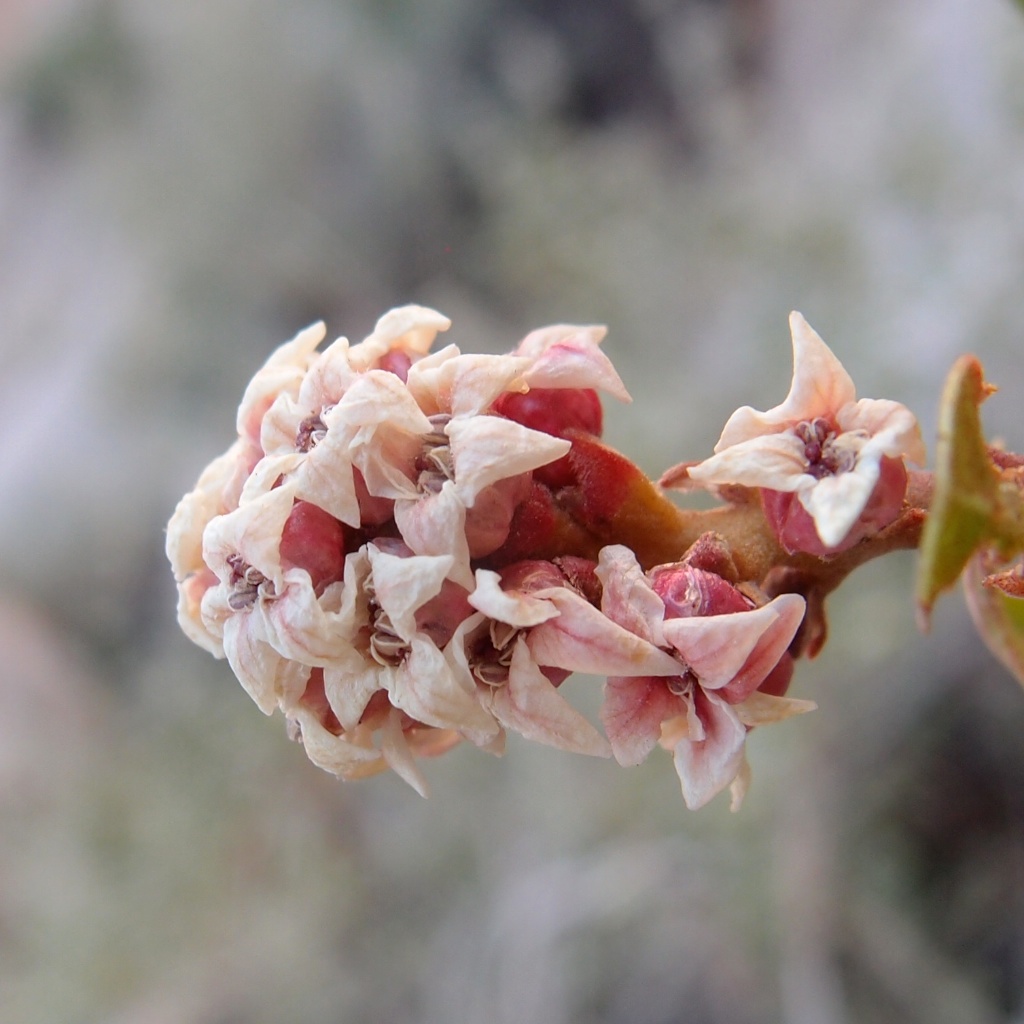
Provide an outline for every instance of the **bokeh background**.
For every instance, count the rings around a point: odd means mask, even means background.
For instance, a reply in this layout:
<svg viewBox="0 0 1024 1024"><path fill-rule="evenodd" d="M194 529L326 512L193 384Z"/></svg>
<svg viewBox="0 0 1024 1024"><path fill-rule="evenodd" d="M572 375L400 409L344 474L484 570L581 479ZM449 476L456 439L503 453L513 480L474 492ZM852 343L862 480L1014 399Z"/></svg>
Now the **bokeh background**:
<svg viewBox="0 0 1024 1024"><path fill-rule="evenodd" d="M162 529L178 498L233 435L234 410L247 379L273 346L316 318L358 341L386 308L412 300L444 310L463 350L505 351L531 328L558 321L607 323L607 347L636 401L607 411L607 438L653 472L708 452L733 407L776 405L790 381L787 311L799 307L846 363L864 396L900 398L918 412L931 439L942 376L960 351L975 350L1002 391L984 410L989 430L1021 448L1024 233L1024 13L1005 0L223 0L2 0L0 14L0 1020L14 1024L322 1024L701 1024L1024 1021L1024 694L973 636L958 596L944 598L928 638L913 628L911 555L863 568L830 603L833 637L817 662L801 665L794 694L818 700L820 711L753 736L754 788L738 816L721 800L696 815L686 812L667 756L630 771L512 742L502 761L467 747L425 766L434 796L424 802L393 776L345 785L320 772L254 707L228 671L178 633ZM593 709L595 680L567 683Z"/></svg>

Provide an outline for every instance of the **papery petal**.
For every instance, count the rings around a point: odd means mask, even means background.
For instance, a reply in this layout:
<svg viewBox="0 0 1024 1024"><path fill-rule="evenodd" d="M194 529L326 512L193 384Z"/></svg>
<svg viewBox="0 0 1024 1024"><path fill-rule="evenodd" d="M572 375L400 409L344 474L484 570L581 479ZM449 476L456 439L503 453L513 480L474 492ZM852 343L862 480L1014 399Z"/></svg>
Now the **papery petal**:
<svg viewBox="0 0 1024 1024"><path fill-rule="evenodd" d="M370 371L358 379L335 407L324 414L324 421L330 428L328 439L336 431L337 443L346 447L353 464L360 469L370 495L389 498L412 497L416 494L415 481L410 478L414 461L423 448L423 436L432 432L431 424L399 378L385 371Z"/></svg>
<svg viewBox="0 0 1024 1024"><path fill-rule="evenodd" d="M374 694L381 688L380 666L352 649L335 664L324 668L324 689L329 705L343 728L347 730L354 729L358 724Z"/></svg>
<svg viewBox="0 0 1024 1024"><path fill-rule="evenodd" d="M322 769L345 779L363 778L384 770L388 767L380 751L370 746L356 745L344 734L337 736L329 732L318 720L315 714L300 706L290 714L290 719L298 724L302 743L311 762Z"/></svg>
<svg viewBox="0 0 1024 1024"><path fill-rule="evenodd" d="M779 616L774 607L770 604L748 611L703 617L670 619L663 626L666 641L678 651L683 663L695 673L703 690L718 690L734 679L754 652L765 633L777 627ZM778 660L777 656L772 664L763 666L766 674ZM785 602L783 607L790 611L794 606L792 602Z"/></svg>
<svg viewBox="0 0 1024 1024"><path fill-rule="evenodd" d="M730 784L742 769L746 730L733 709L714 694L707 694L696 687L694 699L696 713L702 723L704 736L701 740L680 740L674 747L674 763L681 783L684 800L689 810L699 809Z"/></svg>
<svg viewBox="0 0 1024 1024"><path fill-rule="evenodd" d="M238 434L258 444L260 438L262 418L279 394L285 392L296 395L316 349L326 334L326 327L321 321L302 330L291 340L278 347L252 379L246 389L239 407L237 418Z"/></svg>
<svg viewBox="0 0 1024 1024"><path fill-rule="evenodd" d="M790 391L782 404L762 413L748 407L741 408L730 417L715 448L716 453L757 436L776 433L802 421L811 421L818 417L833 418L841 407L855 400L855 385L840 362L800 313L794 311L789 317L793 345L794 371Z"/></svg>
<svg viewBox="0 0 1024 1024"><path fill-rule="evenodd" d="M277 707L282 689L277 682L288 662L260 635L260 621L244 611L231 616L224 623L224 650L230 666L246 691L264 714L271 715Z"/></svg>
<svg viewBox="0 0 1024 1024"><path fill-rule="evenodd" d="M766 607L771 609L777 617L760 636L750 654L739 670L719 693L728 702L735 705L751 696L775 667L790 645L803 620L806 607L806 600L798 594L785 594L775 597Z"/></svg>
<svg viewBox="0 0 1024 1024"><path fill-rule="evenodd" d="M274 598L259 601L247 614L264 616L266 623L265 635L268 642L283 656L316 667L325 667L344 654L349 647L349 643L339 629L339 613L324 611L313 589L309 573L302 568L292 568L283 573L282 587Z"/></svg>
<svg viewBox="0 0 1024 1024"><path fill-rule="evenodd" d="M521 376L529 368L529 360L511 356L485 355L458 355L440 362L422 360L410 369L407 384L420 407L428 416L440 413L449 413L456 417L474 416L487 410L498 396L508 390L526 390Z"/></svg>
<svg viewBox="0 0 1024 1024"><path fill-rule="evenodd" d="M418 609L438 594L455 560L449 555L401 557L386 553L371 543L367 548L373 579L373 586L378 604L385 611L400 637L405 640L411 640L417 632L415 614Z"/></svg>
<svg viewBox="0 0 1024 1024"><path fill-rule="evenodd" d="M833 476L825 476L812 487L798 493L800 504L811 514L820 540L828 547L835 547L843 541L864 510L879 478L879 459L860 458L853 470Z"/></svg>
<svg viewBox="0 0 1024 1024"><path fill-rule="evenodd" d="M412 356L423 356L429 351L438 333L446 331L452 322L442 314L430 308L416 305L406 305L389 310L378 320L372 333L361 343L351 348L349 358L352 365L359 370L367 370L373 367L379 359L394 349L398 349Z"/></svg>
<svg viewBox="0 0 1024 1024"><path fill-rule="evenodd" d="M680 664L667 653L616 623L571 589L553 589L537 592L534 596L550 601L559 610L559 615L531 629L527 641L536 664L600 675L631 676L672 676L681 674Z"/></svg>
<svg viewBox="0 0 1024 1024"><path fill-rule="evenodd" d="M498 481L530 471L564 456L571 449L571 442L531 429L503 417L480 415L451 421L445 429L450 441L457 493L467 508L472 506L479 492Z"/></svg>
<svg viewBox="0 0 1024 1024"><path fill-rule="evenodd" d="M525 374L525 379L531 388L582 388L603 390L621 401L630 402L631 398L611 362L598 346L607 333L607 328L599 325L582 326L561 324L538 329L527 335L517 347L514 354L532 359L534 363Z"/></svg>
<svg viewBox="0 0 1024 1024"><path fill-rule="evenodd" d="M483 698L500 724L530 740L575 753L606 757L612 753L609 745L588 720L568 703L535 664L524 639L520 637L516 642L507 685L495 688L483 688Z"/></svg>
<svg viewBox="0 0 1024 1024"><path fill-rule="evenodd" d="M430 641L417 637L411 641L411 651L404 664L390 675L387 685L391 702L416 720L442 729L454 729L478 745L483 745L496 736L498 727L493 718L481 705L475 687L470 691L466 690L451 671L443 655Z"/></svg>
<svg viewBox="0 0 1024 1024"><path fill-rule="evenodd" d="M814 484L816 479L808 473L808 463L803 442L793 433L781 432L752 437L721 449L718 453L699 463L688 467L688 477L701 484L737 484L748 487L764 487L787 492L796 491Z"/></svg>
<svg viewBox="0 0 1024 1024"><path fill-rule="evenodd" d="M293 496L287 488L279 488L263 495L222 516L217 517L208 524L203 536L203 556L206 563L226 583L233 571L227 559L236 554L277 585L281 585L282 577L279 549L284 526L291 512Z"/></svg>
<svg viewBox="0 0 1024 1024"><path fill-rule="evenodd" d="M840 409L837 416L837 424L842 432L863 431L867 436L866 446L882 455L893 457L905 457L915 465L923 465L926 460L926 451L917 419L907 407L892 400L862 399Z"/></svg>
<svg viewBox="0 0 1024 1024"><path fill-rule="evenodd" d="M502 590L500 574L479 568L476 572L476 587L468 599L470 604L489 618L520 628L535 626L558 615L559 611L550 601L539 599L516 589Z"/></svg>
<svg viewBox="0 0 1024 1024"><path fill-rule="evenodd" d="M403 730L401 713L396 709L392 709L381 732L381 752L389 767L421 796L425 798L429 795L427 784L416 764Z"/></svg>
<svg viewBox="0 0 1024 1024"><path fill-rule="evenodd" d="M395 520L404 541L417 555L451 555L455 559L448 576L467 589L472 589L474 582L465 530L466 511L451 481L446 480L438 494L425 495L415 500L400 499L395 502Z"/></svg>
<svg viewBox="0 0 1024 1024"><path fill-rule="evenodd" d="M603 702L600 714L616 760L623 766L639 765L657 744L661 735L662 722L685 713L685 701L669 690L664 677L609 677L606 683Z"/></svg>
<svg viewBox="0 0 1024 1024"><path fill-rule="evenodd" d="M748 727L755 727L779 722L796 715L808 713L817 709L817 704L813 701L771 695L755 691L741 703L733 705L733 709L741 722Z"/></svg>
<svg viewBox="0 0 1024 1024"><path fill-rule="evenodd" d="M623 545L608 545L601 550L596 573L603 586L602 611L611 619L632 633L657 647L663 647L665 642L662 630L664 615L664 603L651 586L632 551Z"/></svg>

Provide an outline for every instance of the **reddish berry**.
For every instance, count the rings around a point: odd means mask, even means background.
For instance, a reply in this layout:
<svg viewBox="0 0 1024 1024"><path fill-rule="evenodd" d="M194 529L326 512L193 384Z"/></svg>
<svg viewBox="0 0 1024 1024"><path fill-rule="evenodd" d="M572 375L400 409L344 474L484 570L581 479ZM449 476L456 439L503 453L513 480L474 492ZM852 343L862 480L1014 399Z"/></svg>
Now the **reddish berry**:
<svg viewBox="0 0 1024 1024"><path fill-rule="evenodd" d="M314 588L318 592L328 584L343 577L345 554L344 530L341 523L315 504L300 500L295 502L282 534L280 552L282 563L286 568L299 567L309 572Z"/></svg>

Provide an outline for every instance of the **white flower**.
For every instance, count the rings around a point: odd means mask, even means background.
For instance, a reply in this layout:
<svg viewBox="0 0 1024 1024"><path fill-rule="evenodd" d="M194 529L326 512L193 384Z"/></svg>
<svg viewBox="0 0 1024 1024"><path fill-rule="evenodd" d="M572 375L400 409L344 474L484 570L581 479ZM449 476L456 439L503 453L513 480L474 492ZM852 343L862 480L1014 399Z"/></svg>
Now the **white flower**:
<svg viewBox="0 0 1024 1024"><path fill-rule="evenodd" d="M790 315L795 371L786 401L764 413L745 406L729 417L712 457L687 469L688 478L702 485L738 485L794 494L811 518L824 547L834 549L846 540L879 483L884 459L923 463L926 454L916 418L903 404L888 400L856 399L854 384L836 357L797 311ZM889 496L884 512L894 518L904 495L900 491L895 501Z"/></svg>

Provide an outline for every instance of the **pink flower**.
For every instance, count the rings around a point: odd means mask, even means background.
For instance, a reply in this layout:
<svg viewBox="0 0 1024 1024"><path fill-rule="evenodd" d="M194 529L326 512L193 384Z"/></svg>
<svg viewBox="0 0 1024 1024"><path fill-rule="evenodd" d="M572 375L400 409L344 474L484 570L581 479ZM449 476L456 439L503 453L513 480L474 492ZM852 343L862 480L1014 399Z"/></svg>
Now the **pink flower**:
<svg viewBox="0 0 1024 1024"><path fill-rule="evenodd" d="M716 614L692 614L699 606L680 599L673 586L674 570L685 573L686 565L662 567L645 577L632 552L620 545L603 548L597 571L604 585L602 608L607 616L656 647L669 651L676 665L674 674L608 678L601 716L616 759L625 766L641 763L659 742L671 749L687 807L701 807L732 782L744 783L744 750L747 727L810 709L810 704L756 692L784 655L803 618L805 603L798 595L783 595L762 606ZM661 590L670 597L668 610Z"/></svg>
<svg viewBox="0 0 1024 1024"><path fill-rule="evenodd" d="M917 420L906 407L892 400L856 399L854 384L844 368L799 312L790 315L794 357L794 373L789 394L782 404L763 413L744 406L730 417L715 448L716 455L688 469L684 475L702 485L739 485L762 489L765 511L780 540L790 550L822 554L842 550L893 521L901 509L907 481L904 460L922 464L926 455Z"/></svg>
<svg viewBox="0 0 1024 1024"><path fill-rule="evenodd" d="M460 625L446 651L448 661L464 688L472 688L500 725L529 739L572 752L608 757L610 746L591 724L562 697L555 687L573 671L603 674L648 674L677 671L671 657L606 617L571 586L557 567L550 562L530 561L510 566L500 574L482 569L476 570L476 587L468 601L479 612Z"/></svg>

